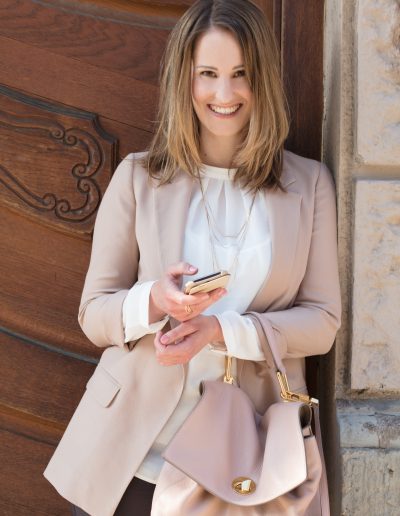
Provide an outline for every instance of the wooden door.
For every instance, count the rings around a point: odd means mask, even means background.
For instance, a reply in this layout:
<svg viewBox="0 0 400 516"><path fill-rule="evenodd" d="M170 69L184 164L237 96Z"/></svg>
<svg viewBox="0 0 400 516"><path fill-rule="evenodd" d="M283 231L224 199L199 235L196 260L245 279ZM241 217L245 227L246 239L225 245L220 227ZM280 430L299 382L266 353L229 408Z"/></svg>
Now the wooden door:
<svg viewBox="0 0 400 516"><path fill-rule="evenodd" d="M90 254L92 228L100 199L119 160L129 152L144 150L150 139L158 91L157 86L159 63L169 31L192 0L45 0L0 0L0 157L1 277L0 298L2 331L0 335L0 514L16 516L31 514L68 515L69 506L43 477L42 473L82 394L101 352L85 338L77 323L78 305ZM284 78L291 108L292 128L286 147L301 154L318 159L320 155L322 107L322 40L323 2L319 0L259 0L259 4L267 13L281 44Z"/></svg>

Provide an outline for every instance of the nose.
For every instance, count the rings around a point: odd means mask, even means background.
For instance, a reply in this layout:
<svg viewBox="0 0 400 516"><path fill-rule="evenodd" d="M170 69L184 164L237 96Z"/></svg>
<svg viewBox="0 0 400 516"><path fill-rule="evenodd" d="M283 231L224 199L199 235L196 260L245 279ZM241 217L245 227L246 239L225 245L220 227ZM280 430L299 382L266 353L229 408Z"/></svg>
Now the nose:
<svg viewBox="0 0 400 516"><path fill-rule="evenodd" d="M230 78L219 77L217 81L215 95L215 100L220 104L224 105L228 104L232 101L233 97L233 86Z"/></svg>

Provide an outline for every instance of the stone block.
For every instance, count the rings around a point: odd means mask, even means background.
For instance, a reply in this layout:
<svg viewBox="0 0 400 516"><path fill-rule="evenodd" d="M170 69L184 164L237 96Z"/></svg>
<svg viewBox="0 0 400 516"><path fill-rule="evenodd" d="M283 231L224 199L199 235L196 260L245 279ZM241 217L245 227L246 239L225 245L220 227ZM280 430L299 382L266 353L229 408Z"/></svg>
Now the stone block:
<svg viewBox="0 0 400 516"><path fill-rule="evenodd" d="M400 181L357 180L356 184L355 207L353 286L352 325L351 388L382 392L389 391L400 391L400 215Z"/></svg>
<svg viewBox="0 0 400 516"><path fill-rule="evenodd" d="M359 0L357 12L356 54L357 72L357 120L356 124L357 142L357 152L360 160L368 164L391 165L398 165L400 161L400 8L398 0Z"/></svg>
<svg viewBox="0 0 400 516"><path fill-rule="evenodd" d="M375 448L384 449L396 449L400 451L400 400L380 399L354 399L350 400L337 400L337 418L340 434L340 447L348 449L351 448L360 448L371 449Z"/></svg>
<svg viewBox="0 0 400 516"><path fill-rule="evenodd" d="M350 449L342 449L341 457L342 463L342 499L341 516L398 516L400 505L400 450L365 450L354 448Z"/></svg>

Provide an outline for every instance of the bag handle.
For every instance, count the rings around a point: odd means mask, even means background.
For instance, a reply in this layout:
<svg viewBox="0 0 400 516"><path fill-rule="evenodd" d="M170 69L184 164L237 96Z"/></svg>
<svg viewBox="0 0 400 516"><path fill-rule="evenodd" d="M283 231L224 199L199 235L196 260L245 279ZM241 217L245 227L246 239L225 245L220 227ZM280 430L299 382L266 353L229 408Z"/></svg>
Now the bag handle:
<svg viewBox="0 0 400 516"><path fill-rule="evenodd" d="M281 391L280 396L285 401L303 402L311 406L318 406L319 402L318 400L302 393L297 393L290 390L285 367L279 354L273 328L269 323L264 323L257 312L247 312L243 315L249 316L254 324L269 368L273 369L277 377ZM231 373L232 357L226 355L225 360L225 369L224 382L232 384L234 379Z"/></svg>

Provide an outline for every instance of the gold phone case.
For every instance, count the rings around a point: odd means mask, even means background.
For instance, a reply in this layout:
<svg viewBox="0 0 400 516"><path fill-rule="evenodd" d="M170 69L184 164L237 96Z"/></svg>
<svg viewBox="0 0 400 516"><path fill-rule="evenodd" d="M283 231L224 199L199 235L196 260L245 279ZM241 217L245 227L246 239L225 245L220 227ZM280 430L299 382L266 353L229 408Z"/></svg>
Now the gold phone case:
<svg viewBox="0 0 400 516"><path fill-rule="evenodd" d="M220 271L217 276L213 275L208 276L204 278L200 278L196 280L187 282L184 290L185 294L194 294L198 292L209 292L218 288L224 288L228 283L230 278L230 274L226 271Z"/></svg>

